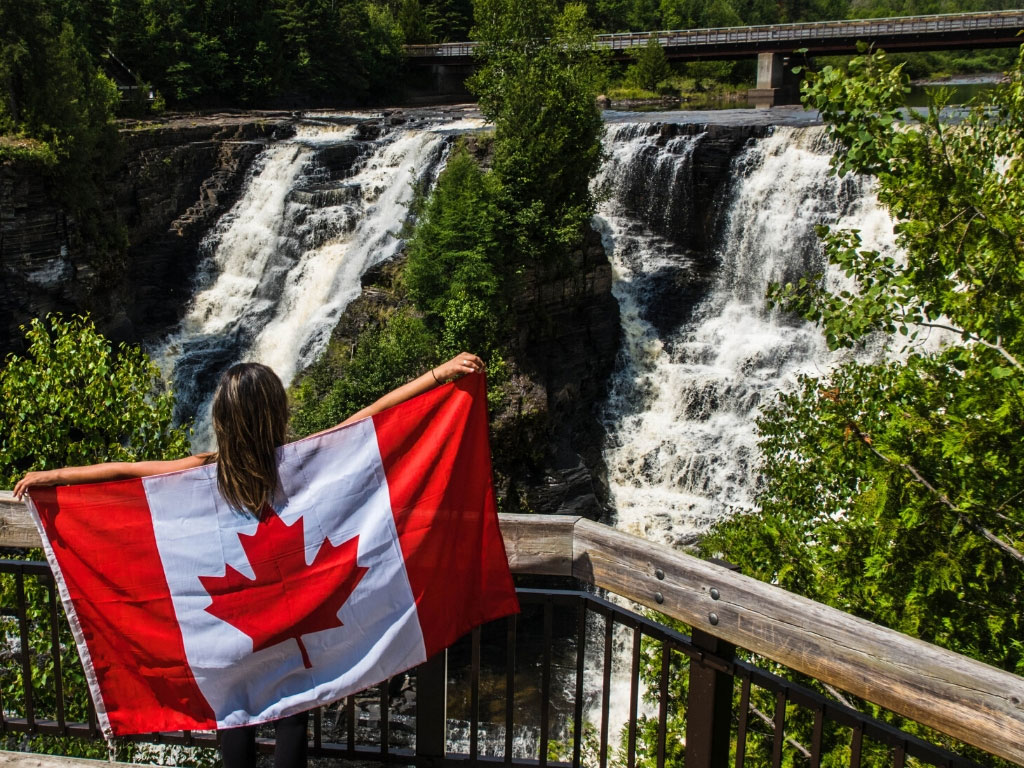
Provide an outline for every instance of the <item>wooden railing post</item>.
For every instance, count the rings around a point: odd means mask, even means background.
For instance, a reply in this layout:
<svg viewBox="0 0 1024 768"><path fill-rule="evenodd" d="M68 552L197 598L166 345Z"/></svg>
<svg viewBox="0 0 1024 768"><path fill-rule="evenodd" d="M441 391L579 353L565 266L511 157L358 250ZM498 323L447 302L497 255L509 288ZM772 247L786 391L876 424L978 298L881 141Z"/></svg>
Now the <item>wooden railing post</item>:
<svg viewBox="0 0 1024 768"><path fill-rule="evenodd" d="M733 677L708 665L703 660L693 659L690 665L686 720L686 768L727 768L729 763L730 733L732 710ZM735 646L700 630L693 630L691 639L694 646L718 658L731 659L735 653Z"/></svg>
<svg viewBox="0 0 1024 768"><path fill-rule="evenodd" d="M444 758L446 745L447 651L441 651L420 665L416 671L416 755L426 760L420 764L433 765L440 765Z"/></svg>
<svg viewBox="0 0 1024 768"><path fill-rule="evenodd" d="M729 762L730 734L732 711L733 675L711 665L701 657L691 660L689 675L689 685L686 716L686 768L727 768ZM735 657L735 646L703 630L692 628L691 641L695 647L715 658L729 662ZM739 570L736 566L712 558L714 563L735 572Z"/></svg>

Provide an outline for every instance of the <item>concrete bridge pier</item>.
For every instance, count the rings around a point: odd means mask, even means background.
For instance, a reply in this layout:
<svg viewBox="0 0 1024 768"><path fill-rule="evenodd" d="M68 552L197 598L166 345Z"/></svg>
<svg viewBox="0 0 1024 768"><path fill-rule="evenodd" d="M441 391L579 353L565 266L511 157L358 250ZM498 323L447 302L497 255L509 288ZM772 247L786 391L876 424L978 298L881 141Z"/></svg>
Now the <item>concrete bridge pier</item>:
<svg viewBox="0 0 1024 768"><path fill-rule="evenodd" d="M447 98L451 99L464 100L472 97L464 83L472 72L472 65L458 64L434 64L431 68L434 92L435 96L442 99Z"/></svg>
<svg viewBox="0 0 1024 768"><path fill-rule="evenodd" d="M410 104L448 104L468 101L474 98L466 88L465 82L472 71L472 64L460 62L454 63L429 62L420 64L414 63L406 68L402 81L403 98Z"/></svg>
<svg viewBox="0 0 1024 768"><path fill-rule="evenodd" d="M799 103L799 79L792 71L788 56L777 52L760 52L758 58L757 79L755 88L748 91L748 98L757 108L765 108L777 105Z"/></svg>

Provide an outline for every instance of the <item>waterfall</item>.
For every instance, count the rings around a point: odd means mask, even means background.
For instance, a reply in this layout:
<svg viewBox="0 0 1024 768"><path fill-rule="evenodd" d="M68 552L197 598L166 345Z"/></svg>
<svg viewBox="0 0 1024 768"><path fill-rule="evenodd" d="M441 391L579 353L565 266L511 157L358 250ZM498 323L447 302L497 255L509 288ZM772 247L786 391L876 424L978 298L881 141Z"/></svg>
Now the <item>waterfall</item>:
<svg viewBox="0 0 1024 768"><path fill-rule="evenodd" d="M621 307L624 347L602 416L608 432L605 450L611 495L620 528L677 546L689 544L716 519L752 507L757 457L755 422L761 405L792 384L799 373L822 373L836 362L816 327L765 307L767 285L825 269L814 227L823 223L860 228L865 246L894 253L892 222L878 206L868 181L851 175L842 180L828 174L830 147L821 128L777 128L768 137L749 141L733 161L714 223L711 253L697 251L681 235L691 198L692 156L706 136L702 134L665 139L654 125L611 126L605 139L609 156L600 181L611 193L595 220L612 258L615 281L613 291ZM829 282L841 282L843 277L826 272Z"/></svg>
<svg viewBox="0 0 1024 768"><path fill-rule="evenodd" d="M301 125L292 139L272 144L256 159L238 201L205 239L193 297L180 324L152 355L173 383L178 399L178 419L195 418L194 449L203 451L212 445L208 405L219 374L234 362L253 360L272 366L286 385L323 350L340 315L361 290L360 278L369 267L395 256L402 244L401 233L415 189L432 184L444 163L449 133L481 125L437 122L419 129L381 129L378 122L352 115L320 116Z"/></svg>

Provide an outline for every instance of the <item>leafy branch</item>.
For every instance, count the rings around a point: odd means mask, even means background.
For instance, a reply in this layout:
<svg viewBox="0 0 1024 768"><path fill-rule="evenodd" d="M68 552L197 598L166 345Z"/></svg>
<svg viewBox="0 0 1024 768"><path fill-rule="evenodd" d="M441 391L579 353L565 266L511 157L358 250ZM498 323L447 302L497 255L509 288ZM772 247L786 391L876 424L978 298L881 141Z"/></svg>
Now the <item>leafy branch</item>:
<svg viewBox="0 0 1024 768"><path fill-rule="evenodd" d="M1024 554L1008 543L1004 541L982 525L970 519L965 511L952 502L950 498L929 481L920 470L911 464L887 457L876 447L870 436L863 431L856 421L851 419L846 423L851 430L872 454L887 464L896 466L908 473L918 484L922 486L938 501L955 514L960 522L970 528L1019 562L1024 563Z"/></svg>

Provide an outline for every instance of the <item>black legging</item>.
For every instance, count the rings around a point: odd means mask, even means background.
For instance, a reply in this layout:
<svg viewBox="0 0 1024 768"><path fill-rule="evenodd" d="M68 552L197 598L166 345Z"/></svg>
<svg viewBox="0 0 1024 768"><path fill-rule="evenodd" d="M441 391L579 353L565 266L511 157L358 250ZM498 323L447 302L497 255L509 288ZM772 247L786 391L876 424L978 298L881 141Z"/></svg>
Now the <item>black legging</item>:
<svg viewBox="0 0 1024 768"><path fill-rule="evenodd" d="M274 721L276 745L274 755L274 768L306 768L307 760L308 736L307 732L309 711L291 715ZM220 746L224 768L254 768L256 761L256 726L244 726L220 731Z"/></svg>

